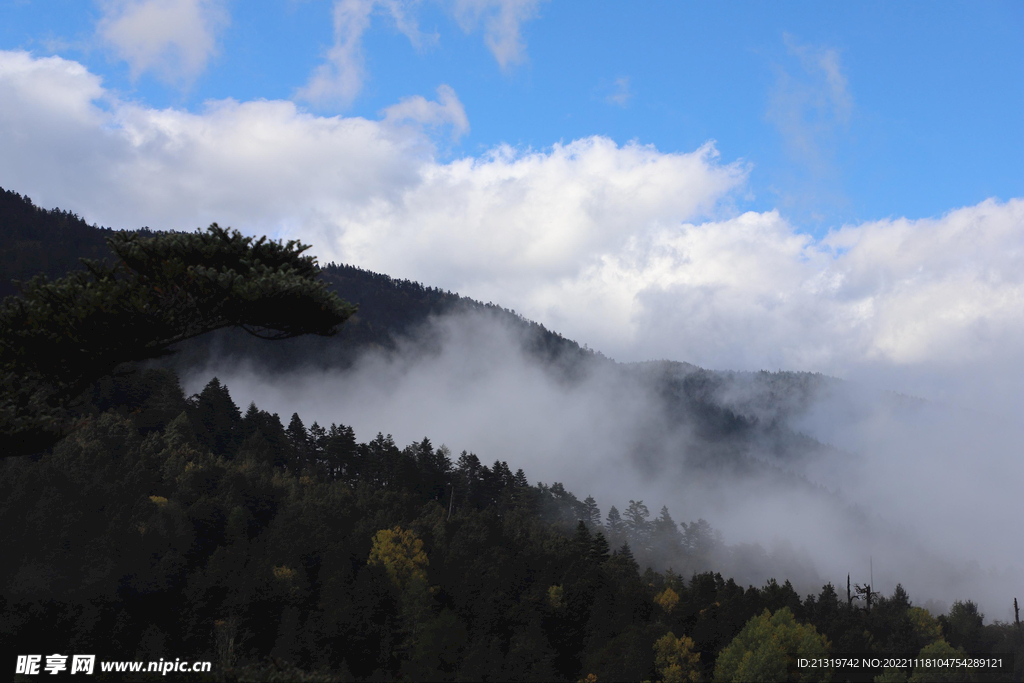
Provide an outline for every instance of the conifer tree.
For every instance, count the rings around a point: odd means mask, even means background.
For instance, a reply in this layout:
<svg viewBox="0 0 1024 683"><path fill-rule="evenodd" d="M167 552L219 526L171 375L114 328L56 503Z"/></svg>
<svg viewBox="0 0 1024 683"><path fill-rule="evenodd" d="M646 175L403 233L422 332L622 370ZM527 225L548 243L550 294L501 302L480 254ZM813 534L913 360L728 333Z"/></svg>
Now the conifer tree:
<svg viewBox="0 0 1024 683"><path fill-rule="evenodd" d="M647 521L650 514L648 509L642 500L638 501L630 500L629 505L624 515L625 526L630 539L636 546L642 550L647 550L650 533L650 523Z"/></svg>
<svg viewBox="0 0 1024 683"><path fill-rule="evenodd" d="M518 488L525 488L529 486L528 480L523 469L519 467L514 475L514 486Z"/></svg>
<svg viewBox="0 0 1024 683"><path fill-rule="evenodd" d="M207 449L218 455L226 455L233 452L239 441L242 421L240 411L231 398L227 387L221 384L218 378L214 377L194 399L194 407L192 418L197 438Z"/></svg>
<svg viewBox="0 0 1024 683"><path fill-rule="evenodd" d="M324 456L327 463L327 469L333 479L341 478L351 481L358 477L357 449L354 431L351 427L332 423L327 435Z"/></svg>
<svg viewBox="0 0 1024 683"><path fill-rule="evenodd" d="M308 435L305 427L301 419L297 413L293 413L286 431L294 454L292 461L292 470L297 473L303 469L308 462L309 449L308 446Z"/></svg>
<svg viewBox="0 0 1024 683"><path fill-rule="evenodd" d="M591 556L595 562L601 563L610 558L610 547L602 531L598 531L594 536L591 548Z"/></svg>
<svg viewBox="0 0 1024 683"><path fill-rule="evenodd" d="M625 527L618 509L613 504L609 510L606 521L606 527L610 535L614 537L618 537L622 535L625 529Z"/></svg>
<svg viewBox="0 0 1024 683"><path fill-rule="evenodd" d="M592 529L599 529L601 526L601 519L600 510L597 505L595 499L589 495L583 500L584 512L584 517L583 521Z"/></svg>
<svg viewBox="0 0 1024 683"><path fill-rule="evenodd" d="M581 556L585 557L589 556L593 542L591 535L584 521L580 520L577 525L576 529L576 533L574 541L577 553Z"/></svg>
<svg viewBox="0 0 1024 683"><path fill-rule="evenodd" d="M19 296L7 297L0 305L0 438L4 443L3 456L35 453L50 447L71 429L73 403L91 384L124 364L165 356L179 342L225 327L239 327L262 339L282 339L306 334L331 335L356 311L317 279L319 271L315 258L301 255L309 247L292 240L286 244L244 236L213 224L205 232L145 234L120 233L106 239L117 260L114 264L85 260L86 269L51 282L41 275L24 285Z"/></svg>
<svg viewBox="0 0 1024 683"><path fill-rule="evenodd" d="M651 523L651 544L659 551L663 557L675 557L679 555L682 549L682 536L678 526L672 518L667 507L663 505L658 518Z"/></svg>

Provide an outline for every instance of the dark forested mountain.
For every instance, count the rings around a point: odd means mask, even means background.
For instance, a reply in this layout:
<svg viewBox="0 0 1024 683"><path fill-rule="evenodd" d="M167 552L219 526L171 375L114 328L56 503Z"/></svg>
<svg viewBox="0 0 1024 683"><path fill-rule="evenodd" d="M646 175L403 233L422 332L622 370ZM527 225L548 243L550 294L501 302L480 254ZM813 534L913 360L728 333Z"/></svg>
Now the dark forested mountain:
<svg viewBox="0 0 1024 683"><path fill-rule="evenodd" d="M300 365L344 366L350 363L359 351L366 348L394 349L397 339L414 331L430 317L456 312L477 311L496 316L521 329L527 346L542 358L582 359L596 355L560 335L494 304L485 304L449 292L347 265L330 263L322 267L321 277L342 299L359 306L359 314L344 325L339 335L329 339L303 337L268 346L237 329L226 329L183 344L173 363L178 368L205 363L215 354L248 359L267 369L288 370ZM76 214L58 209L47 210L35 206L28 197L0 188L0 297L17 293L16 281L24 281L42 273L52 279L82 267L80 259L106 259L112 255L104 240L115 231L90 225Z"/></svg>
<svg viewBox="0 0 1024 683"><path fill-rule="evenodd" d="M517 329L526 348L539 359L547 361L558 359L566 372L579 372L581 363L599 356L562 336L495 304L484 304L457 294L361 269L353 266L330 263L321 268L321 277L332 291L358 307L358 313L344 325L336 337L326 338L301 337L268 346L239 330L225 330L182 344L172 363L177 368L202 365L215 358L246 359L258 367L273 372L284 372L302 367L341 368L349 366L359 354L369 349L395 350L400 339L413 335L432 317L458 313L478 313L491 316Z"/></svg>
<svg viewBox="0 0 1024 683"><path fill-rule="evenodd" d="M80 258L99 259L107 258L111 255L104 238L114 233L110 229L91 226L76 214L58 209L47 210L35 206L29 197L0 188L0 298L17 292L12 280L25 281L39 274L44 274L51 279L62 276L70 270L80 268Z"/></svg>

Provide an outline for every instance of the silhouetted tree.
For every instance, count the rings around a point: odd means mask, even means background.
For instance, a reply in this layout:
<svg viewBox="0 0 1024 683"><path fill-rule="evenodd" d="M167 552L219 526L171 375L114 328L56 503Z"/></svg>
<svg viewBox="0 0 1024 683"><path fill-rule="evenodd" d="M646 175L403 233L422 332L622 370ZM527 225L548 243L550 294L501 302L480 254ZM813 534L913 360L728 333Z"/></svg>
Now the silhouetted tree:
<svg viewBox="0 0 1024 683"><path fill-rule="evenodd" d="M69 428L69 404L92 384L124 363L166 356L174 344L220 328L235 326L264 339L282 339L307 334L331 335L355 311L316 279L319 271L314 257L301 256L308 247L292 240L286 244L246 237L213 224L205 232L156 234L151 237L121 232L106 239L118 261L112 265L94 261L86 262L87 269L51 282L41 275L26 284L19 295L6 298L0 305L0 437L5 441L2 457L32 453L53 445Z"/></svg>

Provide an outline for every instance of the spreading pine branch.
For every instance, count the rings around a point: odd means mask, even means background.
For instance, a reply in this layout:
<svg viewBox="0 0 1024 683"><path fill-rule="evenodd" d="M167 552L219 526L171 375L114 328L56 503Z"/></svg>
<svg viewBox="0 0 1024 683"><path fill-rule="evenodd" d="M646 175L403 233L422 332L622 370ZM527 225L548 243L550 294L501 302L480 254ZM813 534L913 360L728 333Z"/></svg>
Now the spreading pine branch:
<svg viewBox="0 0 1024 683"><path fill-rule="evenodd" d="M106 240L117 259L114 264L84 260L86 269L52 282L40 275L22 286L20 295L6 298L0 306L0 438L4 443L3 456L35 453L55 444L70 428L67 406L96 380L113 372L118 365L166 356L177 343L224 327L239 327L262 339L283 339L308 334L330 336L356 311L317 279L319 269L314 257L302 255L309 247L293 240L285 243L247 237L214 224L204 231L146 236L123 232Z"/></svg>

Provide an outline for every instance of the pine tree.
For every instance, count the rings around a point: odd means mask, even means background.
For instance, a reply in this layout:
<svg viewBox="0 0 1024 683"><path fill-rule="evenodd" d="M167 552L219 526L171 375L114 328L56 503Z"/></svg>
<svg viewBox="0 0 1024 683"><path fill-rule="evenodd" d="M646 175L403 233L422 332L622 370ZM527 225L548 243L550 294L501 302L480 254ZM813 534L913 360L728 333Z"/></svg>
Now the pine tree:
<svg viewBox="0 0 1024 683"><path fill-rule="evenodd" d="M650 514L648 509L642 500L638 501L630 500L629 505L624 515L624 519L627 533L631 541L641 550L645 551L649 549L650 523L647 521Z"/></svg>
<svg viewBox="0 0 1024 683"><path fill-rule="evenodd" d="M600 510L597 505L595 499L589 495L583 500L584 512L584 516L583 521L592 529L599 529L601 526L601 517Z"/></svg>
<svg viewBox="0 0 1024 683"><path fill-rule="evenodd" d="M307 441L308 449L308 455L310 464L322 471L326 468L324 457L327 435L327 431L315 421L314 421L308 430L308 437Z"/></svg>
<svg viewBox="0 0 1024 683"><path fill-rule="evenodd" d="M593 538L591 549L591 557L596 563L601 563L609 559L610 555L610 547L602 531L598 531Z"/></svg>
<svg viewBox="0 0 1024 683"><path fill-rule="evenodd" d="M651 527L652 531L651 540L652 546L659 551L662 557L669 558L677 557L682 549L682 535L678 526L672 518L667 507L663 506L657 519L653 521Z"/></svg>
<svg viewBox="0 0 1024 683"><path fill-rule="evenodd" d="M342 425L332 424L327 435L324 455L328 471L331 477L353 482L359 477L358 452L353 428Z"/></svg>
<svg viewBox="0 0 1024 683"><path fill-rule="evenodd" d="M458 481L456 497L465 503L469 503L475 506L479 502L483 467L478 457L474 454L463 450L456 463L456 472Z"/></svg>
<svg viewBox="0 0 1024 683"><path fill-rule="evenodd" d="M577 525L574 543L577 553L581 556L585 557L589 556L593 544L593 540L589 531L583 520L580 520Z"/></svg>
<svg viewBox="0 0 1024 683"><path fill-rule="evenodd" d="M494 476L502 489L509 487L514 486L515 482L515 478L506 462L496 460L491 469Z"/></svg>
<svg viewBox="0 0 1024 683"><path fill-rule="evenodd" d="M639 566L635 559L631 547L627 541L614 553L610 561L614 567L616 567L618 572L625 572L618 575L621 577L639 577Z"/></svg>
<svg viewBox="0 0 1024 683"><path fill-rule="evenodd" d="M202 445L218 456L233 455L235 449L240 442L242 421L240 411L231 398L227 388L221 384L218 378L214 377L194 399L193 408L191 417L196 436Z"/></svg>
<svg viewBox="0 0 1024 683"><path fill-rule="evenodd" d="M514 475L514 483L515 487L520 488L525 488L529 486L528 480L522 468L518 468Z"/></svg>
<svg viewBox="0 0 1024 683"><path fill-rule="evenodd" d="M610 535L619 536L623 534L625 527L619 512L617 508L613 505L609 510L606 521L606 527Z"/></svg>
<svg viewBox="0 0 1024 683"><path fill-rule="evenodd" d="M307 431L301 419L297 413L293 413L286 431L292 450L291 467L293 472L298 473L308 464L309 448Z"/></svg>
<svg viewBox="0 0 1024 683"><path fill-rule="evenodd" d="M85 261L86 269L51 282L41 275L24 285L19 295L4 299L0 307L0 437L4 444L0 457L36 453L53 445L70 430L74 418L69 405L93 383L124 364L162 357L179 342L225 327L239 327L262 339L282 339L307 334L331 335L356 311L317 280L319 270L315 258L301 255L309 247L293 241L286 244L250 238L212 224L206 232L157 234L119 233L106 240L118 260L112 265L96 261Z"/></svg>

